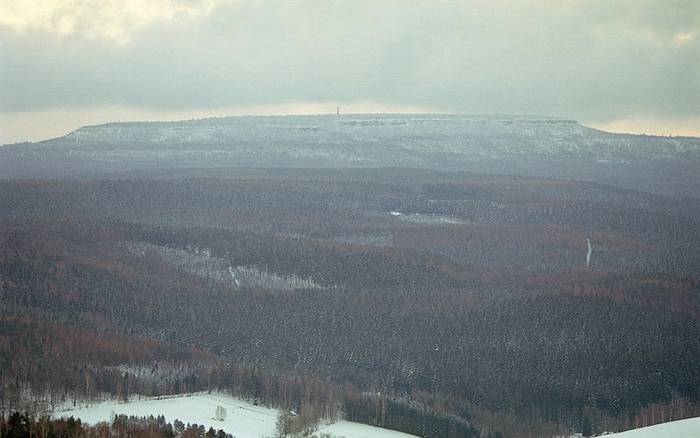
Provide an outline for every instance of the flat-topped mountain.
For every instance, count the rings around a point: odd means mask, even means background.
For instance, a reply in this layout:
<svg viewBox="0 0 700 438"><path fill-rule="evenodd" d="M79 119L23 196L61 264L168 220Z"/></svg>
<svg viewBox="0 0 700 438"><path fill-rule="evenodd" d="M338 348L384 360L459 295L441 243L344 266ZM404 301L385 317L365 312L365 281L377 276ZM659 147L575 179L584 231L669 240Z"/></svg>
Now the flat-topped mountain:
<svg viewBox="0 0 700 438"><path fill-rule="evenodd" d="M654 187L644 187L644 175L648 173L676 174L677 179L693 173L687 166L700 164L700 139L689 137L665 137L613 134L586 127L572 120L530 116L480 116L383 114L379 115L233 117L171 122L148 122L114 123L83 127L62 137L46 141L7 146L0 149L0 177L95 175L121 171L195 167L312 167L319 168L378 167L406 167L472 171L595 180L639 187L639 183L624 176L631 173L642 178L642 188L662 193L679 194L692 193L685 185L700 185L698 181L669 181L670 188L655 177Z"/></svg>
<svg viewBox="0 0 700 438"><path fill-rule="evenodd" d="M258 151L285 154L300 160L319 160L346 165L354 162L381 163L382 155L392 154L392 159L402 161L430 161L423 154L451 154L488 159L510 154L566 155L599 159L674 158L687 153L700 154L700 139L680 137L658 137L612 134L586 127L572 120L526 116L456 116L434 115L386 115L229 117L173 122L147 122L113 123L83 127L63 137L39 143L37 145L81 150L96 146L109 146L131 150L154 146L165 149L199 151L202 146L228 146L212 153L223 156L234 156L247 153L253 155Z"/></svg>

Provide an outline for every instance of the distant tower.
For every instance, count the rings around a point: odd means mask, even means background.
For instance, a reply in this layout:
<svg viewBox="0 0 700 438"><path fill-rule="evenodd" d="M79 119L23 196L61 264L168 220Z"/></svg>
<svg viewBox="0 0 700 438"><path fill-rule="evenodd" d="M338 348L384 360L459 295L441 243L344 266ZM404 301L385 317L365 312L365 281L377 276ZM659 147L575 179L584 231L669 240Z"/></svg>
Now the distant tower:
<svg viewBox="0 0 700 438"><path fill-rule="evenodd" d="M587 247L586 264L587 268L590 268L590 260L592 252L592 246L589 238L586 239L587 243Z"/></svg>
<svg viewBox="0 0 700 438"><path fill-rule="evenodd" d="M336 111L336 113L339 117L340 113L340 106L337 106Z"/></svg>

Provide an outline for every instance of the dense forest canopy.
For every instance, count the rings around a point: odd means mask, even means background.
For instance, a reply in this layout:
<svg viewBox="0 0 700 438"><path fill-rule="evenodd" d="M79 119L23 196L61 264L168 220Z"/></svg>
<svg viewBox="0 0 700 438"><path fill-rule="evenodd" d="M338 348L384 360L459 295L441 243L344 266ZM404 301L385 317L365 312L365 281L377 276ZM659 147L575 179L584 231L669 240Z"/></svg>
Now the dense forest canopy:
<svg viewBox="0 0 700 438"><path fill-rule="evenodd" d="M479 433L555 433L587 427L593 431L623 429L697 414L700 391L700 306L700 203L594 183L520 177L394 169L330 171L229 169L143 174L99 180L17 180L0 182L0 296L3 308L0 324L0 402L4 413L20 409L41 412L68 401L90 399L109 392L118 398L219 389L275 406L306 412L308 419L341 417L427 436L471 436ZM591 258L587 265L587 238L591 243Z"/></svg>

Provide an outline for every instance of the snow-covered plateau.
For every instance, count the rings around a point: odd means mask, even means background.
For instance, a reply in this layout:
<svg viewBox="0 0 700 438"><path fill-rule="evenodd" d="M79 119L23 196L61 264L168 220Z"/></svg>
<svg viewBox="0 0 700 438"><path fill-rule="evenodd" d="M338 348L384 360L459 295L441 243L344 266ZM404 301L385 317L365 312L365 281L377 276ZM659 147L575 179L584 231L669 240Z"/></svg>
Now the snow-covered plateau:
<svg viewBox="0 0 700 438"><path fill-rule="evenodd" d="M195 394L169 397L134 400L124 403L112 401L101 402L90 406L60 409L53 414L54 418L68 417L73 416L88 424L111 421L114 415L154 416L163 415L171 424L176 418L184 423L204 425L207 430L211 426L216 430L221 429L237 438L262 438L275 436L275 425L279 414L278 410L256 405L224 394L214 393L212 394ZM347 421L339 421L332 424L322 424L316 434L340 438L409 438L414 436L408 434ZM223 420L215 419L218 406L224 407L226 413Z"/></svg>
<svg viewBox="0 0 700 438"><path fill-rule="evenodd" d="M587 127L573 120L527 116L475 116L416 114L369 115L323 115L214 118L172 122L145 122L111 123L80 128L62 137L34 143L22 143L0 147L0 177L18 177L95 176L125 172L173 169L271 168L375 168L396 167L591 180L667 194L692 194L700 190L700 181L695 170L700 162L700 138L614 134ZM667 181L663 185L653 183L661 173Z"/></svg>
<svg viewBox="0 0 700 438"><path fill-rule="evenodd" d="M80 128L57 140L66 146L79 149L83 146L100 144L117 146L122 149L131 149L126 145L159 146L180 151L195 151L205 144L210 153L225 153L245 152L252 155L265 151L283 152L291 157L321 159L336 162L371 162L384 160L384 150L398 149L418 162L425 158L423 154L464 154L487 159L509 154L561 154L591 157L608 162L622 159L631 152L660 157L669 157L691 150L698 151L700 145L686 138L676 138L618 135L591 129L571 120L542 117L518 116L463 116L407 115L384 115L245 117L215 118L180 122L114 123Z"/></svg>

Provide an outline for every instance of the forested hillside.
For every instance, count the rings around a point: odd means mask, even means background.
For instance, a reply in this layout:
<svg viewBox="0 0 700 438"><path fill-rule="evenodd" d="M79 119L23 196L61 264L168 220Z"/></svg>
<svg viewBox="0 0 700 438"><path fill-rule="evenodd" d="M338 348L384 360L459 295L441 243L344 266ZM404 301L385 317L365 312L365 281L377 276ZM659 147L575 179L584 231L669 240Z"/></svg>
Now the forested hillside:
<svg viewBox="0 0 700 438"><path fill-rule="evenodd" d="M562 180L396 169L358 170L191 170L175 172L136 172L99 180L17 180L0 182L0 300L0 401L3 412L28 408L38 412L63 403L101 397L107 392L121 398L222 388L252 400L305 413L309 421L340 416L423 436L467 436L500 432L505 436L556 433L587 427L594 431L617 430L699 414L700 383L700 204L696 199L666 197L602 184Z"/></svg>

